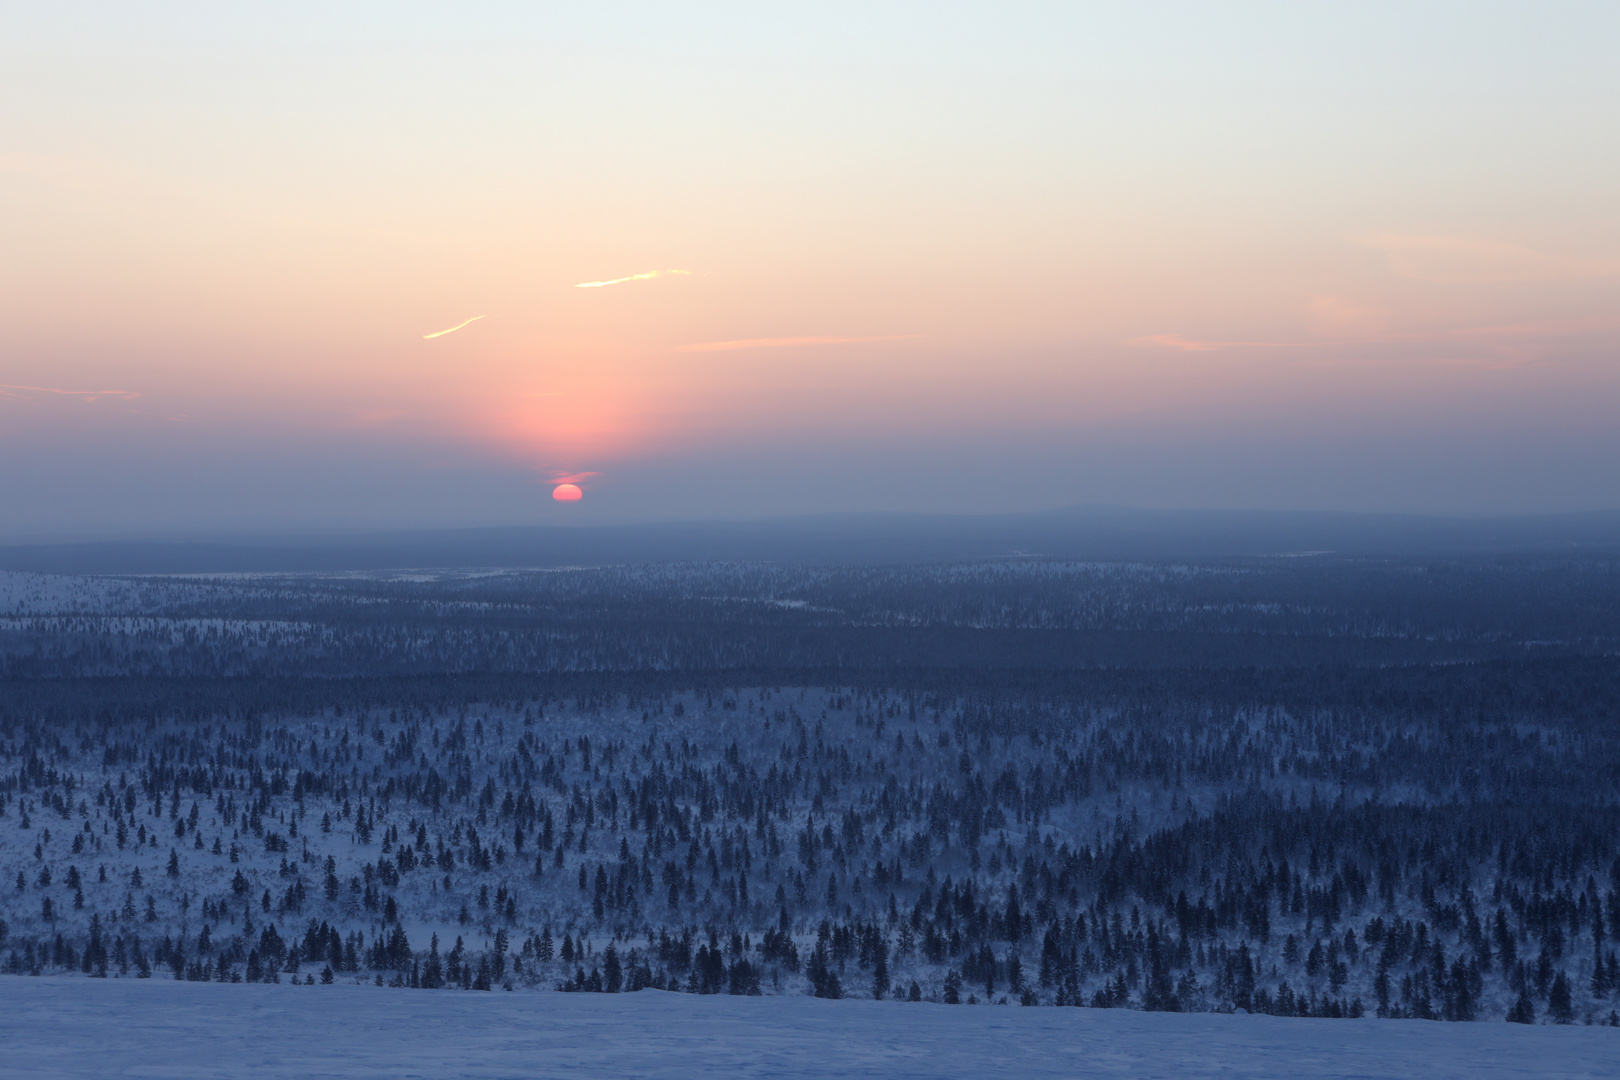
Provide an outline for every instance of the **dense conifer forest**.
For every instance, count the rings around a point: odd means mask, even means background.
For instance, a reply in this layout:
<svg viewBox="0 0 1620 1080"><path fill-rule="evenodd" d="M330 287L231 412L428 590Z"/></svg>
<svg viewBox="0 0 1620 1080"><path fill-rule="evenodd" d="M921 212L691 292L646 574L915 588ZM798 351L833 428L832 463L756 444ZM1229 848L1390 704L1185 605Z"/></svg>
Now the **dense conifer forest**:
<svg viewBox="0 0 1620 1080"><path fill-rule="evenodd" d="M787 994L1099 1008L1620 1025L1620 564L1592 557L1349 559L1310 555L1186 564L1014 562L823 570L747 563L566 570L111 578L0 574L0 970L12 975L212 981L355 982L433 989Z"/></svg>

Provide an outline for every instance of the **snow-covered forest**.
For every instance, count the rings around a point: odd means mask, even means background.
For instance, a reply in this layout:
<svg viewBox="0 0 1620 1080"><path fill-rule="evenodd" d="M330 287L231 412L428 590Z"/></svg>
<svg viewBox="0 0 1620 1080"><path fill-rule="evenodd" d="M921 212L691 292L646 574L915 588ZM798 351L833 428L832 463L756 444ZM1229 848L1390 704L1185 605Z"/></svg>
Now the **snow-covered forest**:
<svg viewBox="0 0 1620 1080"><path fill-rule="evenodd" d="M638 989L1172 1011L1620 1025L1620 661L1620 574L1593 560L1360 562L1308 558L1187 565L1008 563L845 571L722 564L544 572L102 579L0 574L0 969L12 974L621 994Z"/></svg>

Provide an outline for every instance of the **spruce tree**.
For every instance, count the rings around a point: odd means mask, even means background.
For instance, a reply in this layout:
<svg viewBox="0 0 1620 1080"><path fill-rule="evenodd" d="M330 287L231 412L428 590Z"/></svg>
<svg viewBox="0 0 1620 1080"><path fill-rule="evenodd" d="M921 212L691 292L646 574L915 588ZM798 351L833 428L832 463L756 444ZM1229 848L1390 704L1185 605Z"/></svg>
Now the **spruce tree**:
<svg viewBox="0 0 1620 1080"><path fill-rule="evenodd" d="M890 978L887 957L887 944L880 941L873 961L873 982L872 995L874 999L882 1000L888 992L890 987Z"/></svg>
<svg viewBox="0 0 1620 1080"><path fill-rule="evenodd" d="M1570 983L1564 972L1559 970L1552 984L1548 998L1548 1012L1557 1024L1570 1024L1573 1020L1573 1010Z"/></svg>

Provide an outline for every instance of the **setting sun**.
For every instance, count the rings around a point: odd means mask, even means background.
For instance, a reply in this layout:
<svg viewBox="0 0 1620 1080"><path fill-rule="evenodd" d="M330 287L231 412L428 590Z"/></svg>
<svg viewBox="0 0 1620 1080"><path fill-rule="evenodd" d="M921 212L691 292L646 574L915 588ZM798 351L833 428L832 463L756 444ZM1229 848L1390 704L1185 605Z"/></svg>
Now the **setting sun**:
<svg viewBox="0 0 1620 1080"><path fill-rule="evenodd" d="M580 487L572 483L564 483L555 487L552 494L553 499L560 502L576 502L582 499L583 493Z"/></svg>

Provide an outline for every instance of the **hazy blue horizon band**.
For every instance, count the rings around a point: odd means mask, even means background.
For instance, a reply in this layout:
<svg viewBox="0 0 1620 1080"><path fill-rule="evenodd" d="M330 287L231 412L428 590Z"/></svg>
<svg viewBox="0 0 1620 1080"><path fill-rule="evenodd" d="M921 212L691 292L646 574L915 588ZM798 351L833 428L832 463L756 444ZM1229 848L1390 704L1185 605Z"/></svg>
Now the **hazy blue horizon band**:
<svg viewBox="0 0 1620 1080"><path fill-rule="evenodd" d="M0 569L69 573L136 573L569 566L690 561L747 561L838 565L970 562L991 559L1093 559L1111 561L1294 556L1368 557L1506 552L1589 555L1620 550L1620 512L1463 518L1357 514L1218 511L1135 511L1122 508L1085 508L1028 515L823 515L748 521L669 522L605 526L506 527L321 535L0 545Z"/></svg>

